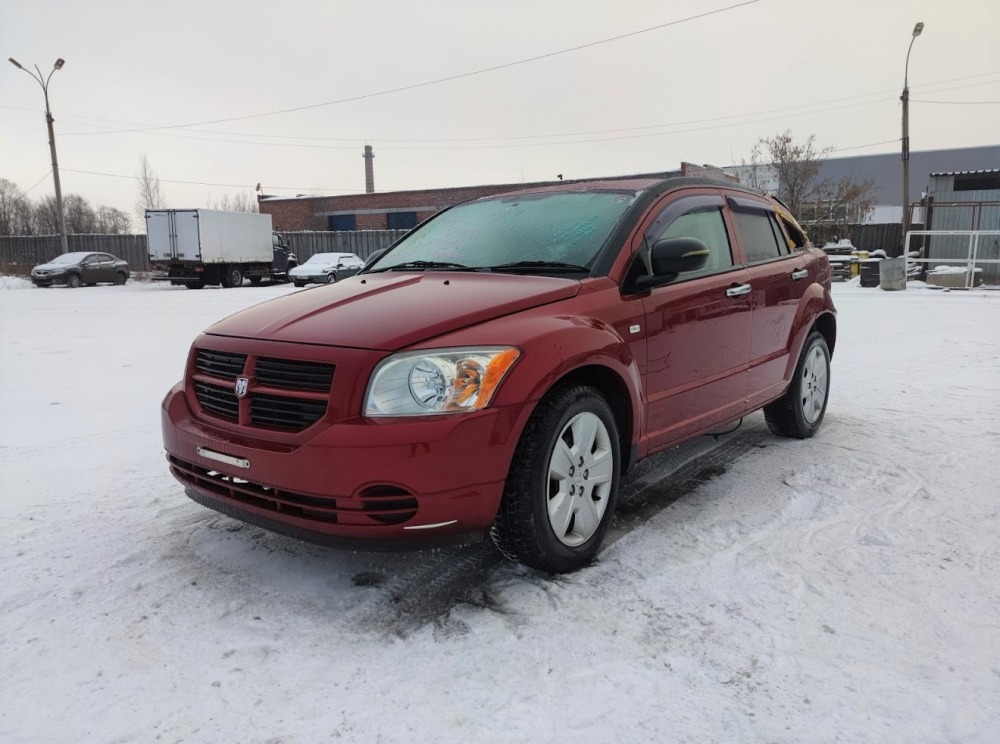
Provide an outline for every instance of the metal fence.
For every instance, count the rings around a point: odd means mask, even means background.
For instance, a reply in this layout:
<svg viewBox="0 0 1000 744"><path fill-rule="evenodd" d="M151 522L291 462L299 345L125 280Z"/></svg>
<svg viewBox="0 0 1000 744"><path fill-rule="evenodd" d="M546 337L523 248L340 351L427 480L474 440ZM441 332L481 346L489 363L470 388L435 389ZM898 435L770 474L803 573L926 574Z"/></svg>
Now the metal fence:
<svg viewBox="0 0 1000 744"><path fill-rule="evenodd" d="M879 249L885 250L888 256L898 256L902 253L903 236L902 223L886 223L884 224L854 224L845 226L841 225L820 225L804 226L813 244L819 246L837 239L849 238L856 248L869 251ZM920 224L913 224L912 230L921 230L924 226Z"/></svg>
<svg viewBox="0 0 1000 744"><path fill-rule="evenodd" d="M376 250L387 247L404 235L407 230L387 230L381 231L325 232L299 232L283 233L300 263L316 253L331 252L345 252L354 253L364 259ZM34 266L53 259L60 253L60 236L0 236L0 273L27 276ZM75 234L67 236L69 251L102 252L110 253L127 261L133 272L150 271L145 235L111 235Z"/></svg>

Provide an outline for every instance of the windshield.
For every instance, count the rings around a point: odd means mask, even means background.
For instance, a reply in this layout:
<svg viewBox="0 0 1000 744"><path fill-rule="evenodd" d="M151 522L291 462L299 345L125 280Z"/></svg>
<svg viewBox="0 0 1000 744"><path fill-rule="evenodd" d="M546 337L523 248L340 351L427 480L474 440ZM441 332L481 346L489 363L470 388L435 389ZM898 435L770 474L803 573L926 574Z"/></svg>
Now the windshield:
<svg viewBox="0 0 1000 744"><path fill-rule="evenodd" d="M317 265L329 265L336 264L338 261L343 259L342 254L313 254L304 264Z"/></svg>
<svg viewBox="0 0 1000 744"><path fill-rule="evenodd" d="M635 197L635 193L594 192L559 193L501 197L462 204L445 212L406 237L368 269L376 271L402 264L425 262L472 268L494 267L521 262L554 262L589 267L595 256Z"/></svg>
<svg viewBox="0 0 1000 744"><path fill-rule="evenodd" d="M85 252L70 252L72 253L61 254L52 259L49 263L59 265L70 265L79 263L83 258L89 254Z"/></svg>

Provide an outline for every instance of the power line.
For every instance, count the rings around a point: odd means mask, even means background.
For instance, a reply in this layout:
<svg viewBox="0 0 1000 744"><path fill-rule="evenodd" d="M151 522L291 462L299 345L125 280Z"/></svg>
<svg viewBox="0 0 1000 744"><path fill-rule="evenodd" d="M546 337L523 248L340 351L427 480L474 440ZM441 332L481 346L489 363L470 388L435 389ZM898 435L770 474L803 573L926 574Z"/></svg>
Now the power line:
<svg viewBox="0 0 1000 744"><path fill-rule="evenodd" d="M747 0L743 2L615 36L564 49L514 61L422 82L340 99L261 113L203 121L119 131L126 132L184 128L267 117L325 107L377 97L466 78L513 67L617 41L726 12L757 3L762 0Z"/></svg>
<svg viewBox="0 0 1000 744"><path fill-rule="evenodd" d="M23 191L23 196L26 196L44 180L52 173L51 168L47 173L40 178L29 188L24 192Z"/></svg>
<svg viewBox="0 0 1000 744"><path fill-rule="evenodd" d="M380 150L408 151L495 150L532 147L548 147L668 136L748 125L836 111L884 102L893 99L881 98L825 108L783 114L775 116L704 126L709 122L737 118L732 116L692 121L704 125L685 129L672 129L668 131L558 141L483 145L450 145L444 146L422 145L400 146L392 145L380 146ZM353 146L277 142L261 142L253 140L237 140L221 137L207 137L165 132L145 132L149 135L166 137L267 147L331 150L353 150ZM613 132L643 130L656 127L680 126L680 121L676 124L654 125L624 129L608 130ZM950 90L946 88L939 91Z"/></svg>
<svg viewBox="0 0 1000 744"><path fill-rule="evenodd" d="M913 102L935 104L962 105L995 105L1000 104L1000 101L945 101L935 100L909 99Z"/></svg>
<svg viewBox="0 0 1000 744"><path fill-rule="evenodd" d="M245 183L241 184L233 183L217 183L159 178L161 182L178 184L240 188L249 188L251 184ZM96 176L135 180L138 180L138 176L132 175L108 173L74 169L64 167L62 171ZM856 149L860 149L899 141L899 137L891 140L833 149L828 152L839 152ZM281 187L268 185L267 190L286 191L294 191L298 192L314 190L314 187ZM358 193L353 189L323 189L327 192Z"/></svg>
<svg viewBox="0 0 1000 744"><path fill-rule="evenodd" d="M163 178L158 178L161 182L190 185L213 186L239 188L251 188L251 184L247 183L219 183L179 180ZM134 175L117 174L74 169L63 167L63 171L82 174L127 179L134 180L138 180L139 177ZM313 190L315 187L281 187L268 185L267 190L294 191L299 192ZM324 191L335 191L347 193L353 193L352 189L324 189Z"/></svg>
<svg viewBox="0 0 1000 744"><path fill-rule="evenodd" d="M712 122L778 112L787 111L870 97L895 92L895 87L872 92L808 103L712 118L600 130L490 137L462 138L442 138L320 137L192 129L189 131L214 135L224 135L273 139L285 139L339 142L358 142L364 139L382 142L486 142L590 135L643 130ZM118 129L112 126L104 127L99 124L85 124L89 126L96 126L108 130L97 132L64 132L60 136L85 136L134 132L155 134L154 127L131 129ZM1000 74L1000 70L928 82L913 88L920 89L987 76ZM80 119L140 127L145 126L134 122L127 122L63 113L61 118ZM1000 81L989 80L964 86L955 86L925 91L929 93L948 91L994 84ZM0 105L0 108L24 111L41 112L34 108Z"/></svg>

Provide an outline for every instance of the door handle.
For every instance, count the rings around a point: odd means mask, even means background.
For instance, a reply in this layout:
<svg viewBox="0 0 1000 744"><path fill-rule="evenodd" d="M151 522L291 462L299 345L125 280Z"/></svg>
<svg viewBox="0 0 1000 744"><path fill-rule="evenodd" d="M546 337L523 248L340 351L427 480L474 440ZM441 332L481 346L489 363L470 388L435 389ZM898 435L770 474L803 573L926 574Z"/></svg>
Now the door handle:
<svg viewBox="0 0 1000 744"><path fill-rule="evenodd" d="M804 269L800 269L792 272L791 274L791 278L796 281L806 278L808 275L808 271Z"/></svg>
<svg viewBox="0 0 1000 744"><path fill-rule="evenodd" d="M726 295L731 298L742 296L751 293L751 284L741 284L732 286L726 290Z"/></svg>

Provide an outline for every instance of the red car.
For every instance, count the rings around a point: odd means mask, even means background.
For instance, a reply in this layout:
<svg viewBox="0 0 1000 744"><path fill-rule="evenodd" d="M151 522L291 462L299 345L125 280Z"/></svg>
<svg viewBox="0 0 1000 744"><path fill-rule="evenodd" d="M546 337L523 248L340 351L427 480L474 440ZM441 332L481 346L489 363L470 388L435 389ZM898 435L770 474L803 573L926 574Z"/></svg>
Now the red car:
<svg viewBox="0 0 1000 744"><path fill-rule="evenodd" d="M184 378L162 402L163 435L171 471L195 501L242 520L301 539L370 549L454 542L488 531L505 556L553 573L574 570L594 558L613 514L619 481L630 464L684 440L720 428L760 408L776 435L810 437L824 419L836 331L828 257L814 247L782 204L727 181L679 178L568 183L473 201L445 210L412 231L361 273L341 282L263 303L219 322L194 341Z"/></svg>

